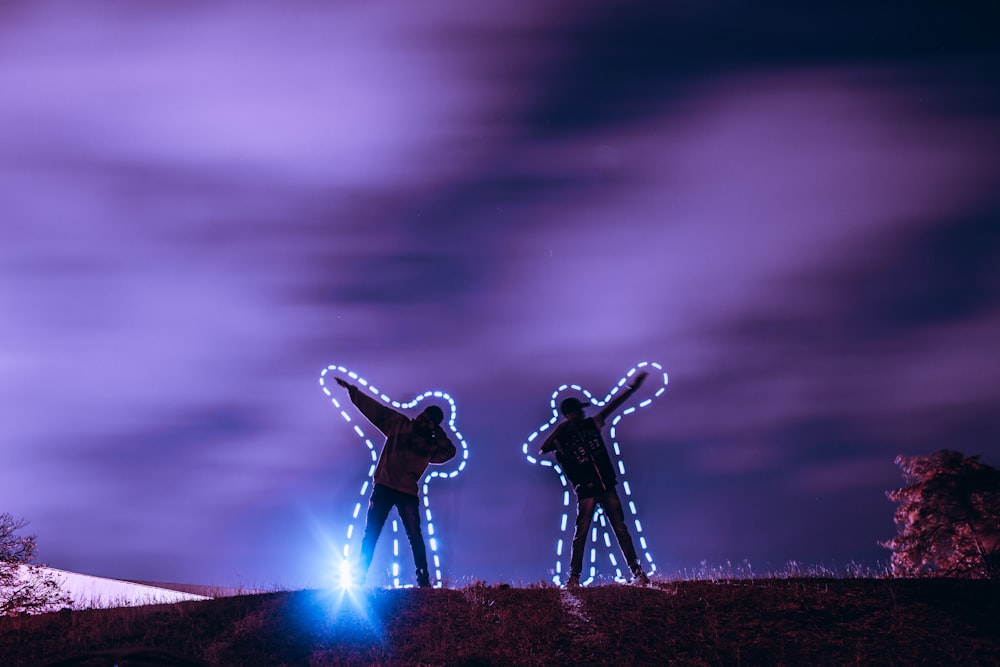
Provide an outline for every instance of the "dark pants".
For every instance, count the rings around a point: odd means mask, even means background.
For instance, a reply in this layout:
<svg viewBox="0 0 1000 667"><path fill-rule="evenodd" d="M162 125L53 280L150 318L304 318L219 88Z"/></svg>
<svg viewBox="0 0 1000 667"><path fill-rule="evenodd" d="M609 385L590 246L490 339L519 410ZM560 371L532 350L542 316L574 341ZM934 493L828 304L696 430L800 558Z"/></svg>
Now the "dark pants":
<svg viewBox="0 0 1000 667"><path fill-rule="evenodd" d="M382 485L375 484L370 499L361 549L362 567L361 572L366 574L372 561L376 544L392 506L396 507L410 543L418 576L427 576L427 561L426 550L420 526L419 503L417 496L403 493Z"/></svg>
<svg viewBox="0 0 1000 667"><path fill-rule="evenodd" d="M626 525L622 506L615 487L596 496L587 498L578 498L576 526L572 546L570 569L569 573L571 577L579 577L581 573L585 546L597 504L601 505L612 527L626 562L631 572L635 574L641 567L637 557L633 542Z"/></svg>

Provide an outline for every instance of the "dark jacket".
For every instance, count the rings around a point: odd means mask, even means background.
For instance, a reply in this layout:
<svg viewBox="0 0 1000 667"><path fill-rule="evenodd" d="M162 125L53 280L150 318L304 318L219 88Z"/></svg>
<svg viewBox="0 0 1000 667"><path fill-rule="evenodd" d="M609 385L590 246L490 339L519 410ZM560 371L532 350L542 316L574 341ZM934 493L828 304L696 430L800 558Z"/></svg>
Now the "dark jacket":
<svg viewBox="0 0 1000 667"><path fill-rule="evenodd" d="M430 463L439 464L447 462L456 455L456 448L441 428L436 428L432 437L422 436L414 431L413 420L366 394L356 387L350 387L349 392L351 400L368 420L386 436L386 442L380 454L373 478L373 482L410 495L418 496L418 481Z"/></svg>
<svg viewBox="0 0 1000 667"><path fill-rule="evenodd" d="M593 497L613 488L617 482L614 466L601 434L604 421L600 416L564 421L546 442L542 452L555 450L556 459L563 471L572 484L577 495L582 498Z"/></svg>

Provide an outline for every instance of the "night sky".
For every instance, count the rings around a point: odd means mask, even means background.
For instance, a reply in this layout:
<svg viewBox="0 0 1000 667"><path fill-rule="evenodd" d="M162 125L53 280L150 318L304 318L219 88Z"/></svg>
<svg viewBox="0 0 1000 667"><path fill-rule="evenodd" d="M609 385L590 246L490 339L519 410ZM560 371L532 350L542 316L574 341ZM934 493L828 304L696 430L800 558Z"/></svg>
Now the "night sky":
<svg viewBox="0 0 1000 667"><path fill-rule="evenodd" d="M432 480L430 493L443 568L447 580L529 583L551 578L563 490L554 471L527 462L520 445L551 416L550 398L559 385L575 382L601 399L638 362L658 362L670 377L665 394L621 422L618 437L649 550L665 577L718 568L779 572L791 561L834 568L884 566L889 554L876 543L896 533L885 491L903 484L893 457L951 448L1000 466L1000 48L998 15L965 3L802 2L419 2L65 2L5 0L0 12L0 510L29 520L43 560L52 567L109 577L222 585L308 587L323 585L369 465L368 450L320 389L320 372L332 363L354 370L402 403L435 388L455 397L457 429L468 444L468 465L454 478Z"/></svg>

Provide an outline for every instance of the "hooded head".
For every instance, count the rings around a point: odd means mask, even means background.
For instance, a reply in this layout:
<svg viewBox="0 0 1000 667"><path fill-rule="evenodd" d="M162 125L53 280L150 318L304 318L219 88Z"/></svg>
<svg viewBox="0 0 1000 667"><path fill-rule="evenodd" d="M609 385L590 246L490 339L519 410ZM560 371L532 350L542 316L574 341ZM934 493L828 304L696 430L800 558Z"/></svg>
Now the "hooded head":
<svg viewBox="0 0 1000 667"><path fill-rule="evenodd" d="M438 405L428 405L413 421L415 431L426 436L430 436L443 420L444 416L443 410Z"/></svg>
<svg viewBox="0 0 1000 667"><path fill-rule="evenodd" d="M444 416L443 410L438 405L429 405L423 412L434 422L435 426L439 426L443 420Z"/></svg>

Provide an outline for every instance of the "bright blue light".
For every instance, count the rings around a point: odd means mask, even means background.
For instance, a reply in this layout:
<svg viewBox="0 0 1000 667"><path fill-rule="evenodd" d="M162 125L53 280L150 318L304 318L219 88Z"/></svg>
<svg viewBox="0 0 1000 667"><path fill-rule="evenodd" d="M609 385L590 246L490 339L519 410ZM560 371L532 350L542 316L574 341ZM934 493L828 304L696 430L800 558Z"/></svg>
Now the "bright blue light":
<svg viewBox="0 0 1000 667"><path fill-rule="evenodd" d="M337 587L345 589L355 587L355 579L353 569L350 561L346 559L342 559L339 564L338 568Z"/></svg>
<svg viewBox="0 0 1000 667"><path fill-rule="evenodd" d="M599 407L605 405L626 386L628 380L641 371L648 371L651 382L659 378L662 382L652 396L614 416L609 426L609 435L611 439L611 450L616 460L616 465L622 477L621 485L625 494L624 505L632 515L642 555L655 572L652 556L648 550L629 482L625 478L625 468L618 440L618 425L623 418L648 406L665 391L668 381L667 375L660 364L653 362L641 362L630 369L612 388L602 400L596 400L591 392L576 384L562 384L552 393L550 402L553 418L537 428L522 445L522 452L529 463L553 468L558 475L563 488L563 511L560 521L560 533L564 536L557 539L554 583L561 584L561 560L564 540L571 543L576 523L569 520L571 511L570 485L559 465L548 460L536 458L530 445L546 431L555 426L561 418L557 405L561 402L561 394L569 390L582 393L588 401ZM599 508L597 512L597 520L590 536L591 541L589 579L583 582L585 585L597 577L598 524L604 534L604 542L610 545L610 525L604 521L603 511ZM608 555L611 566L616 570L616 578L621 579L623 574L610 550Z"/></svg>

